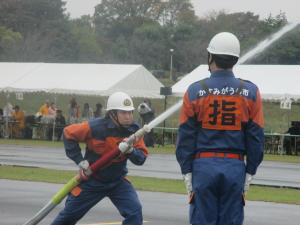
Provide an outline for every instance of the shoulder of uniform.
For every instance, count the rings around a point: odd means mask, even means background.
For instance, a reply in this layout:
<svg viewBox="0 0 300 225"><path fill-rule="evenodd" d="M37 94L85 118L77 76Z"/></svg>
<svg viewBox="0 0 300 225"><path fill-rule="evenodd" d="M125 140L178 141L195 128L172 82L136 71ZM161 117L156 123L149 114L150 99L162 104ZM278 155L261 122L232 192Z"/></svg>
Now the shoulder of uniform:
<svg viewBox="0 0 300 225"><path fill-rule="evenodd" d="M107 124L107 122L105 118L96 118L89 120L89 121L88 123L91 128L97 127Z"/></svg>
<svg viewBox="0 0 300 225"><path fill-rule="evenodd" d="M208 78L203 78L205 79L198 80L192 83L190 86L193 86L198 85L206 81Z"/></svg>
<svg viewBox="0 0 300 225"><path fill-rule="evenodd" d="M208 78L204 78L204 79L196 81L189 85L188 91L189 90L193 90L197 89L197 91L200 87L200 89L204 89L203 84L204 86L205 82Z"/></svg>
<svg viewBox="0 0 300 225"><path fill-rule="evenodd" d="M206 90L207 88L207 86L205 82L208 78L207 78L200 80L196 81L189 85L188 89L187 89L186 93L189 97L190 100L195 100L198 96L199 91L202 90Z"/></svg>
<svg viewBox="0 0 300 225"><path fill-rule="evenodd" d="M189 89L190 89L196 85L199 84L199 81L199 80L192 83L189 85Z"/></svg>
<svg viewBox="0 0 300 225"><path fill-rule="evenodd" d="M249 84L257 88L257 85L254 83L252 81L239 78L238 77L239 80L247 84Z"/></svg>
<svg viewBox="0 0 300 225"><path fill-rule="evenodd" d="M256 85L254 83L249 80L245 80L245 79L238 78L239 80L246 83L250 83L254 85Z"/></svg>

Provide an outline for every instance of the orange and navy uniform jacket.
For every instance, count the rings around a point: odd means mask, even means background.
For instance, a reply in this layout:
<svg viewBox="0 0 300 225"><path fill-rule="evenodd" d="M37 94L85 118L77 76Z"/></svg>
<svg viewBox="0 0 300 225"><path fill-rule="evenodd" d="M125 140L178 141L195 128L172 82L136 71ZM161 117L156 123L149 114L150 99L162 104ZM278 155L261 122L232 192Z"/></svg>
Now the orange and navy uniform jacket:
<svg viewBox="0 0 300 225"><path fill-rule="evenodd" d="M260 93L256 85L248 81L235 78L233 71L224 70L220 70L212 73L210 77L194 83L190 85L184 96L182 109L180 115L180 122L176 150L176 156L181 168L181 172L184 174L192 172L192 164L195 154L199 152L220 152L239 153L247 156L246 171L248 173L254 175L263 158L263 152L264 134L263 127L264 121L263 117L262 104Z"/></svg>
<svg viewBox="0 0 300 225"><path fill-rule="evenodd" d="M63 133L66 155L77 164L86 159L91 164L97 160L103 155L108 152L117 149L119 144L124 138L128 137L139 129L139 127L135 122L127 128L119 127L109 118L97 118L92 120L78 124L73 124L65 128ZM99 170L93 174L93 177L101 181L107 182L116 180L124 177L127 173L127 158L133 163L137 165L142 165L146 159L148 153L143 140L141 137L134 145L133 152L127 155L121 154L107 166ZM86 150L83 158L79 144L81 142L86 142Z"/></svg>

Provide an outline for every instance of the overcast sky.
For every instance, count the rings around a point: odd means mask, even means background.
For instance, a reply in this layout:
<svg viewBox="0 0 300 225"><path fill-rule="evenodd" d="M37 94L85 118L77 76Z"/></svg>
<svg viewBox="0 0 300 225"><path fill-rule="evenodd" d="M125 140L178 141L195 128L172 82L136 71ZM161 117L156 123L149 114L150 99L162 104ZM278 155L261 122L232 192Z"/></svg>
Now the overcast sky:
<svg viewBox="0 0 300 225"><path fill-rule="evenodd" d="M299 0L191 0L195 10L196 14L200 17L206 16L209 12L214 11L224 10L229 13L232 12L243 12L250 11L256 14L260 15L261 19L268 17L269 14L276 15L280 13L280 11L285 12L287 17L288 21L300 21ZM63 0L67 2L66 7L72 18L80 17L82 15L89 14L93 14L95 5L99 4L102 0Z"/></svg>

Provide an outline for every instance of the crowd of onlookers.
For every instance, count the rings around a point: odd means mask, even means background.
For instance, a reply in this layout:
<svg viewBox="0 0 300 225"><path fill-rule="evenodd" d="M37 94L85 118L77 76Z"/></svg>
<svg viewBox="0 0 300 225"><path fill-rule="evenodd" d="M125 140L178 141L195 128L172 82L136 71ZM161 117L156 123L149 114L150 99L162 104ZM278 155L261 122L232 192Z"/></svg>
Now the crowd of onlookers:
<svg viewBox="0 0 300 225"><path fill-rule="evenodd" d="M300 135L300 122L298 121L291 121L291 125L287 131L286 130L286 134L292 135L284 138L283 147L287 155L291 155L296 154L297 156L300 152L300 138L296 136L299 135Z"/></svg>
<svg viewBox="0 0 300 225"><path fill-rule="evenodd" d="M84 103L82 111L75 98L72 98L69 103L68 110L65 114L61 109L57 108L56 104L47 100L41 105L38 111L35 115L25 115L25 112L21 109L19 105L14 106L8 102L0 111L0 137L11 138L24 138L33 139L31 138L54 140L60 140L62 133L63 129L66 125L80 122L88 120L94 118L103 116L102 107L101 103L96 103L95 111L90 107L89 103Z"/></svg>
<svg viewBox="0 0 300 225"><path fill-rule="evenodd" d="M5 105L3 109L0 109L0 137L9 138L43 139L54 140L61 140L62 133L65 126L69 124L77 123L104 116L103 111L103 107L101 103L97 103L94 110L90 107L89 103L84 103L82 108L77 102L74 97L70 100L67 111L64 113L61 109L57 108L56 104L47 100L42 104L35 115L25 115L25 112L21 109L19 105L12 106L9 102ZM144 99L143 102L138 105L137 110L140 116L139 121L141 125L147 124L154 119L155 115L154 109L152 108L150 99ZM145 145L153 147L155 142L153 133L152 131L144 136Z"/></svg>

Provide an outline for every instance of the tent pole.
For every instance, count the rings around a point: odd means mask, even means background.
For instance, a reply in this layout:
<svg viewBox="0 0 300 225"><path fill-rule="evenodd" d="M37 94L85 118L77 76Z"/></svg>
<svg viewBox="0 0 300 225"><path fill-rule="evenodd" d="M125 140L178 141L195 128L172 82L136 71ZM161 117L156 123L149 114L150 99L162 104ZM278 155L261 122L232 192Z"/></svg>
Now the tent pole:
<svg viewBox="0 0 300 225"><path fill-rule="evenodd" d="M54 121L53 121L52 136L52 140L54 143L55 139L55 133L56 119L56 113L58 112L55 111ZM54 94L54 102L56 108L57 102L57 97L55 93Z"/></svg>

